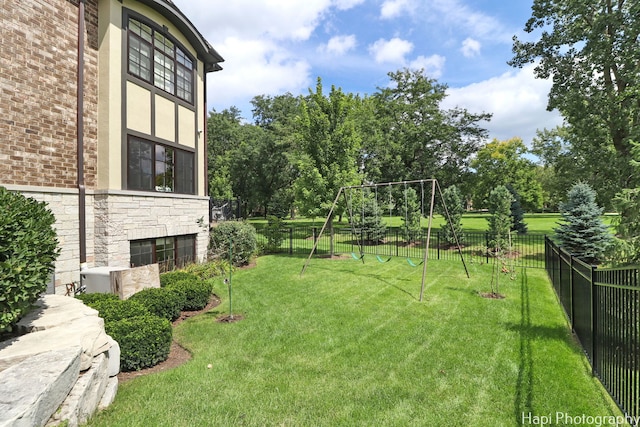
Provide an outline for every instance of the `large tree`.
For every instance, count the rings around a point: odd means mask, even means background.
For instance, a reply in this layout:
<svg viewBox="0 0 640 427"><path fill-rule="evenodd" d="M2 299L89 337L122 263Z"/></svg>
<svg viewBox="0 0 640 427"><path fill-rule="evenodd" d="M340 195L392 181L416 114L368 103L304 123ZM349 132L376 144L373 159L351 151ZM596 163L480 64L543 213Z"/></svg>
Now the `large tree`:
<svg viewBox="0 0 640 427"><path fill-rule="evenodd" d="M298 166L299 175L294 184L297 206L302 214L311 217L326 216L340 188L344 186L359 184L361 180L358 162L361 144L361 137L355 122L354 110L357 101L353 95L344 93L333 85L330 92L327 96L323 92L322 80L318 78L315 92L310 90L309 96L303 101L297 126Z"/></svg>
<svg viewBox="0 0 640 427"><path fill-rule="evenodd" d="M512 66L521 67L529 63L535 63L535 73L538 78L553 78L553 84L549 94L548 110L558 109L572 129L572 142L589 146L592 151L605 153L610 149L623 162L631 153L632 141L640 140L640 62L638 58L640 27L640 6L636 0L534 0L531 15L524 28L526 32L536 34L536 41L522 41L514 37ZM620 173L619 181L625 185L634 184L635 177L625 176L630 171L625 167ZM606 165L618 169L619 163Z"/></svg>
<svg viewBox="0 0 640 427"><path fill-rule="evenodd" d="M366 142L380 143L366 153L365 171L375 159L373 168L380 173L380 179L387 181L428 178L436 178L449 185L463 182L465 175L469 173L469 161L488 134L478 123L490 119L490 114L472 114L461 108L446 110L441 108L440 104L446 96L447 86L425 76L423 70L403 70L389 73L390 84L383 88L379 88L373 96L378 127L375 136Z"/></svg>
<svg viewBox="0 0 640 427"><path fill-rule="evenodd" d="M529 152L520 138L513 138L506 141L500 141L495 139L480 149L472 163L472 167L476 170L474 189L474 207L487 207L490 192L498 185L511 186L519 196L523 208L530 211L542 208L543 204L543 191L536 174L536 165L524 156Z"/></svg>

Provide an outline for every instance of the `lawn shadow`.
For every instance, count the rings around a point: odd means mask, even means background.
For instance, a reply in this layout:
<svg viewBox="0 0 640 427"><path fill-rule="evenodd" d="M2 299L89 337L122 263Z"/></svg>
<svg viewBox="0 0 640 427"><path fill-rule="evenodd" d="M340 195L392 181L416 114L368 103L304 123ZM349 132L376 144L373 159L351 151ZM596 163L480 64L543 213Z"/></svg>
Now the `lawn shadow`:
<svg viewBox="0 0 640 427"><path fill-rule="evenodd" d="M507 325L508 329L516 330L520 333L519 348L519 363L514 406L514 416L516 421L516 425L521 425L523 414L533 414L533 376L534 378L531 337L531 334L524 332L532 330L528 281L526 269L522 269L521 280L521 313L519 325Z"/></svg>

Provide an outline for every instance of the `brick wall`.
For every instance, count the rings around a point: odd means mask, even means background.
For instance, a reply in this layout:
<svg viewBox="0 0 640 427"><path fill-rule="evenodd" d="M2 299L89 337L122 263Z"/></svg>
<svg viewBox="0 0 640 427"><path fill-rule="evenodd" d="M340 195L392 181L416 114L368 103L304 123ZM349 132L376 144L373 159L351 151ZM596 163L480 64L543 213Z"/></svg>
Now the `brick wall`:
<svg viewBox="0 0 640 427"><path fill-rule="evenodd" d="M71 188L77 186L76 169L77 122L76 118L77 92L77 28L78 2L63 0L4 0L0 12L0 173L0 185L23 185ZM97 114L98 21L97 0L86 0L86 32L84 118L85 181L87 188L94 188L96 180Z"/></svg>

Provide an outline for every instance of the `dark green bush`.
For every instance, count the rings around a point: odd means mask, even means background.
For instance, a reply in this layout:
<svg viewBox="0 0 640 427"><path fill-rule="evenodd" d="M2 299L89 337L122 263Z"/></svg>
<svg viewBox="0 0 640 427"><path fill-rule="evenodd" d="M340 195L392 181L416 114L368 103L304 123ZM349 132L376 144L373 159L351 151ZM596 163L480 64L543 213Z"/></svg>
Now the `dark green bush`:
<svg viewBox="0 0 640 427"><path fill-rule="evenodd" d="M267 225L265 229L265 234L267 238L266 250L270 252L277 252L285 238L286 234L282 232L282 229L287 226L284 220L275 216L269 216Z"/></svg>
<svg viewBox="0 0 640 427"><path fill-rule="evenodd" d="M208 303L212 293L212 287L210 283L197 279L188 279L177 282L175 282L167 286L168 289L171 289L181 293L184 297L185 303L182 309L189 311L200 310L205 307Z"/></svg>
<svg viewBox="0 0 640 427"><path fill-rule="evenodd" d="M153 315L144 315L105 323L105 330L111 337L119 343L121 351L120 368L124 371L131 371L153 366L167 359L169 354L172 338L172 328L169 320Z"/></svg>
<svg viewBox="0 0 640 427"><path fill-rule="evenodd" d="M227 258L223 260L215 260L204 263L198 263L190 264L184 267L183 271L193 274L202 280L207 280L213 278L224 276L228 273L230 266Z"/></svg>
<svg viewBox="0 0 640 427"><path fill-rule="evenodd" d="M226 221L211 229L210 236L209 248L211 256L215 259L228 259L231 251L232 265L237 266L248 264L252 256L256 253L257 247L256 233L255 228L251 225L243 222L235 221Z"/></svg>
<svg viewBox="0 0 640 427"><path fill-rule="evenodd" d="M173 283L184 280L190 280L195 279L195 275L189 272L182 270L175 270L177 271L172 271L164 273L160 275L160 283L161 287L165 287Z"/></svg>
<svg viewBox="0 0 640 427"><path fill-rule="evenodd" d="M130 297L129 300L137 301L149 310L149 312L165 319L172 321L178 318L185 303L184 297L182 293L168 288L149 288L138 292Z"/></svg>
<svg viewBox="0 0 640 427"><path fill-rule="evenodd" d="M103 318L106 323L123 319L128 318L151 314L149 310L140 302L135 300L116 300L104 299L106 300L97 301L89 305L99 312L99 316Z"/></svg>
<svg viewBox="0 0 640 427"><path fill-rule="evenodd" d="M82 301L86 305L95 308L95 305L104 301L119 301L119 297L115 294L103 293L83 293L76 295L76 298Z"/></svg>
<svg viewBox="0 0 640 427"><path fill-rule="evenodd" d="M40 202L0 187L0 333L11 330L13 324L19 320L46 289L49 278L54 268L54 263L59 253L57 237L54 227L55 218L44 202Z"/></svg>

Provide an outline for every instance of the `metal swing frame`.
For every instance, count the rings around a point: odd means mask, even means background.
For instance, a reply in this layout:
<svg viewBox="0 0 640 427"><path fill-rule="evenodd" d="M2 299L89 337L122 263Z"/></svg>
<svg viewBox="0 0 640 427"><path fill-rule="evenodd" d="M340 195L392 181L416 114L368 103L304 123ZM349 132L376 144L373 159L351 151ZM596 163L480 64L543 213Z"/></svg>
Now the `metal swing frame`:
<svg viewBox="0 0 640 427"><path fill-rule="evenodd" d="M425 182L431 183L432 187L430 209L426 244L423 258L421 263L423 267L422 272L422 278L419 301L423 300L428 262L428 256L432 225L433 213L435 201L435 194L437 189L440 196L445 213L456 241L456 246L461 260L464 267L467 278L470 277L467 266L462 253L457 235L451 223L451 219L437 179L423 179L421 180L402 181L382 183L366 184L355 186L348 186L340 188L328 213L322 228L300 273L301 277L304 273L312 257L316 250L321 237L325 230L341 196L344 195L347 206L351 208L346 199L346 191L357 188L361 189L388 185L389 186L403 184L403 185L419 183L423 186ZM364 264L364 252L362 247L358 242L360 251L362 255L361 259ZM354 230L352 221L352 232ZM352 209L349 214L352 215Z"/></svg>

